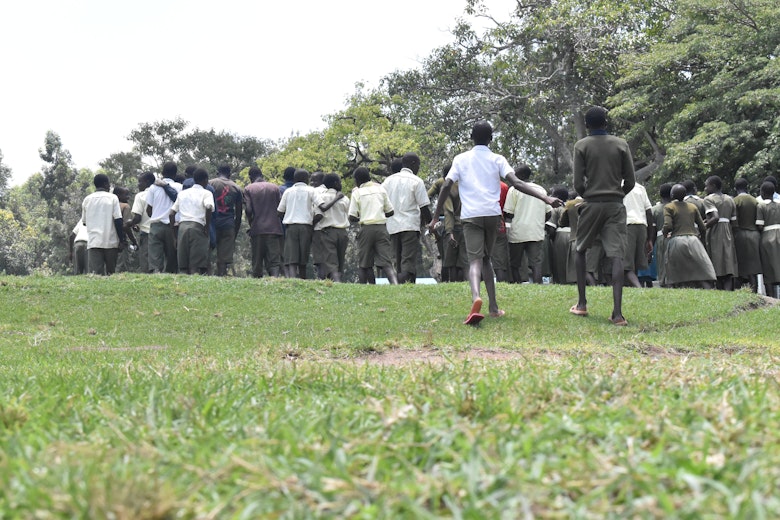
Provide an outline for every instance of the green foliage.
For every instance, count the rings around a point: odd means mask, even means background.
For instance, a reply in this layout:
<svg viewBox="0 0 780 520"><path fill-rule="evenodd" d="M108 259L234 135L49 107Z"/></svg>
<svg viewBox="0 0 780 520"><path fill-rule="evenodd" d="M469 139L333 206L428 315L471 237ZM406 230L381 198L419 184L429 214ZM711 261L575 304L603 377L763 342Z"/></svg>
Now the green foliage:
<svg viewBox="0 0 780 520"><path fill-rule="evenodd" d="M40 157L47 165L42 168L43 182L40 188L40 196L47 203L49 216L54 219L63 219L61 207L67 199L67 189L74 182L77 172L73 165L70 152L63 147L60 136L55 132L51 130L47 132L44 145L39 151Z"/></svg>
<svg viewBox="0 0 780 520"><path fill-rule="evenodd" d="M708 175L720 175L727 186L737 177L744 176L755 183L765 176L776 172L779 166L778 143L780 100L779 66L776 58L780 42L780 32L776 23L780 10L776 2L760 1L746 3L716 0L691 0L678 3L666 29L658 33L658 40L646 52L627 54L622 59L622 76L618 83L618 91L611 101L615 106L614 113L633 122L633 132L653 131L668 152L667 160L659 174L658 182L693 178L701 184Z"/></svg>
<svg viewBox="0 0 780 520"><path fill-rule="evenodd" d="M8 190L12 174L12 169L3 163L3 155L0 149L0 207L2 207L4 203L4 198Z"/></svg>
<svg viewBox="0 0 780 520"><path fill-rule="evenodd" d="M508 316L473 329L459 324L469 303L467 285L374 287L285 280L221 280L205 277L120 275L113 277L0 277L0 380L0 510L7 516L61 518L521 518L525 516L595 518L771 518L780 515L777 490L780 483L780 388L775 380L780 306L766 306L754 294L688 290L625 290L631 326L618 329L607 322L611 297L607 287L592 290L590 318L571 317L567 311L575 292L572 287L498 285L499 299Z"/></svg>

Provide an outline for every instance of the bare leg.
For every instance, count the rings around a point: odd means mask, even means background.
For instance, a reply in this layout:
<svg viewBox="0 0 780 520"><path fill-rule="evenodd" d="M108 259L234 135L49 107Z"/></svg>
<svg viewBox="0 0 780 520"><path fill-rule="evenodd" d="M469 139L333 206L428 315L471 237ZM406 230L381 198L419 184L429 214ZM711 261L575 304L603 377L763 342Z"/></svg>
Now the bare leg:
<svg viewBox="0 0 780 520"><path fill-rule="evenodd" d="M631 270L627 271L624 271L624 276L626 281L628 282L629 286L637 288L641 288L642 286L635 271Z"/></svg>
<svg viewBox="0 0 780 520"><path fill-rule="evenodd" d="M612 320L623 318L622 311L622 297L624 278L623 259L619 257L612 257L612 278L613 300L613 305Z"/></svg>
<svg viewBox="0 0 780 520"><path fill-rule="evenodd" d="M384 266L383 269L384 273L391 285L397 285L399 282L398 278L394 269L392 266Z"/></svg>
<svg viewBox="0 0 780 520"><path fill-rule="evenodd" d="M587 310L586 288L587 282L586 275L587 277L586 268L586 258L585 251L576 251L575 264L577 278L578 300L576 308L580 310Z"/></svg>
<svg viewBox="0 0 780 520"><path fill-rule="evenodd" d="M372 270L372 268L359 268L358 275L360 285L361 284L367 284L371 283L370 280L370 273Z"/></svg>
<svg viewBox="0 0 780 520"><path fill-rule="evenodd" d="M480 283L482 275L483 265L483 259L476 259L469 262L469 266L468 279L472 297L472 302L473 302L480 297Z"/></svg>
<svg viewBox="0 0 780 520"><path fill-rule="evenodd" d="M587 285L592 286L596 286L597 284L596 278L595 278L594 274L590 272L586 272L585 275L585 280Z"/></svg>
<svg viewBox="0 0 780 520"><path fill-rule="evenodd" d="M486 289L489 301L489 313L498 313L499 309L496 296L496 289L493 270L492 266L492 262L489 256L485 256L482 261L482 268L481 273Z"/></svg>

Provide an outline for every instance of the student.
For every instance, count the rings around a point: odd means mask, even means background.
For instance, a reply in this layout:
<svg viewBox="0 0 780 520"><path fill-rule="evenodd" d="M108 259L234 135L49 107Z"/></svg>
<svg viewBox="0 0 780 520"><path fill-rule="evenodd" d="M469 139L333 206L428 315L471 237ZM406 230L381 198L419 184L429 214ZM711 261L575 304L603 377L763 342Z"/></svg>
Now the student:
<svg viewBox="0 0 780 520"><path fill-rule="evenodd" d="M651 253L655 232L655 224L652 217L652 206L645 189L641 184L635 183L634 188L624 197L623 201L626 211L627 246L624 257L624 265L625 281L632 287L641 288L642 286L637 273L648 268L648 257Z"/></svg>
<svg viewBox="0 0 780 520"><path fill-rule="evenodd" d="M572 314L583 316L588 316L586 293L586 251L600 238L604 253L611 264L611 279L613 298L613 309L609 321L618 326L628 325L622 313L622 296L624 277L623 261L626 241L626 209L623 204L624 196L634 188L635 180L633 161L630 149L626 141L607 133L607 110L602 107L592 107L585 113L585 123L590 135L574 143L574 187L584 201L580 204L576 240L576 256L578 302L569 309Z"/></svg>
<svg viewBox="0 0 780 520"><path fill-rule="evenodd" d="M172 197L171 189L166 189L156 183L150 187L146 197L147 206L146 211L149 217L148 262L150 272L159 273L163 272L174 273L178 272L174 233L169 221L170 210L176 197ZM166 162L163 166L162 173L162 182L168 188L173 188L177 197L182 188L181 184L174 180L178 169L175 162Z"/></svg>
<svg viewBox="0 0 780 520"><path fill-rule="evenodd" d="M320 279L323 279L319 271L324 268L324 253L322 243L321 227L315 220L313 229L311 249L312 262L314 267L315 276ZM314 190L314 199L323 194L328 189L323 185L325 174L321 171L315 171L310 176L309 186Z"/></svg>
<svg viewBox="0 0 780 520"><path fill-rule="evenodd" d="M684 185L676 184L671 191L672 201L664 207L664 219L663 232L667 239L666 246L666 281L670 286L677 287L694 283L705 289L712 288L716 275L709 257L702 243L705 233L705 225L700 213L695 204L685 201L687 191Z"/></svg>
<svg viewBox="0 0 780 520"><path fill-rule="evenodd" d="M315 195L315 229L319 225L320 241L322 259L317 275L321 279L329 278L337 282L342 281L345 267L346 250L349 242L348 232L349 224L348 212L349 212L350 199L341 192L342 187L339 174L331 173L324 176L323 184L325 191Z"/></svg>
<svg viewBox="0 0 780 520"><path fill-rule="evenodd" d="M553 283L558 284L568 284L576 282L576 275L570 279L567 276L567 264L570 249L569 246L571 235L571 229L568 225L564 226L562 222L563 216L566 212L566 205L553 209L548 220L545 225L545 229L550 243L552 279ZM553 190L552 196L560 200L568 201L569 193L565 187L561 186L557 186Z"/></svg>
<svg viewBox="0 0 780 520"><path fill-rule="evenodd" d="M661 287L666 287L668 284L666 280L666 237L663 231L664 219L664 207L671 202L671 195L672 183L664 183L659 188L660 201L652 208L653 221L655 222L656 236L653 249L653 253L656 265L658 282Z"/></svg>
<svg viewBox="0 0 780 520"><path fill-rule="evenodd" d="M122 216L118 198L110 192L110 180L105 174L96 174L93 180L96 191L85 198L82 204L82 220L87 229L88 236L87 245L87 268L89 273L111 275L115 271L119 250L126 245Z"/></svg>
<svg viewBox="0 0 780 520"><path fill-rule="evenodd" d="M303 169L295 170L293 186L284 191L277 209L278 214L286 228L283 258L285 273L288 278L300 278L304 280L307 276L306 269L310 254L313 231L314 205L314 190L309 185L309 172Z"/></svg>
<svg viewBox="0 0 780 520"><path fill-rule="evenodd" d="M761 184L761 197L763 201L758 207L756 224L761 233L760 248L760 254L763 276L767 295L776 298L780 297L778 290L780 286L780 203L774 200L775 185L768 181Z"/></svg>
<svg viewBox="0 0 780 520"><path fill-rule="evenodd" d="M243 204L249 226L248 232L250 237L252 262L252 276L258 278L262 277L265 270L270 276L277 277L281 275L282 259L282 238L283 234L281 222L276 209L281 201L281 191L279 186L265 180L261 170L258 166L252 166L249 170L250 184L245 187L243 194L244 199Z"/></svg>
<svg viewBox="0 0 780 520"><path fill-rule="evenodd" d="M430 201L425 188L424 182L418 176L420 165L420 160L416 153L406 153L402 158L402 169L398 172L391 175L381 184L387 193L394 210L393 215L388 218L386 225L392 241L395 258L395 265L399 283L415 283L420 252L420 227L429 223L431 219L430 210Z"/></svg>
<svg viewBox="0 0 780 520"><path fill-rule="evenodd" d="M500 193L499 204L501 211L501 216L493 248L490 253L491 261L496 281L501 282L510 283L514 282L519 283L519 280L513 280L511 270L508 234L511 224L508 226L503 214L503 212L508 194L509 187L504 181L500 181ZM465 267L468 271L469 266Z"/></svg>
<svg viewBox="0 0 780 520"><path fill-rule="evenodd" d="M477 325L485 317L480 313L482 305L480 286L483 279L489 300L489 313L491 317L501 317L506 313L498 307L491 255L502 216L500 201L501 189L500 182L502 178L521 192L541 199L548 204L558 206L562 201L540 194L516 177L514 171L504 157L494 153L488 148L493 136L492 126L486 121L478 121L472 128L471 137L474 143L474 148L455 157L442 189L433 217L433 222L437 221L454 182L458 182L461 201L461 214L469 263L468 279L471 292L471 308L464 324Z"/></svg>
<svg viewBox="0 0 780 520"><path fill-rule="evenodd" d="M513 187L509 187L503 210L504 218L507 224L507 238L509 245L509 254L513 280L518 283L521 276L520 269L525 256L532 273L532 282L536 284L542 284L543 243L545 236L545 222L552 209L539 198L522 193ZM540 186L530 181L531 173L531 168L523 163L514 167L515 175L530 188L537 191L540 196L544 196L547 192Z"/></svg>
<svg viewBox="0 0 780 520"><path fill-rule="evenodd" d="M194 183L192 187L180 193L170 210L169 224L173 232L177 213L179 214L179 227L177 237L177 264L180 272L190 274L206 274L208 270L209 238L209 231L210 223L215 206L214 195L205 188L209 184L208 173L204 168L197 168L193 174Z"/></svg>
<svg viewBox="0 0 780 520"><path fill-rule="evenodd" d="M697 208L701 215L703 220L706 218L705 209L704 203L702 198L698 195L697 191L697 187L694 181L689 179L682 182L682 185L685 187L686 191L685 201L694 204Z"/></svg>
<svg viewBox="0 0 780 520"><path fill-rule="evenodd" d="M386 191L380 184L371 181L368 169L364 167L357 167L353 173L355 187L352 192L348 213L349 222L361 224L357 237L358 262L359 272L358 276L360 284L374 283L372 273L374 265L382 269L390 284L398 284L397 276L392 264L392 244L386 226L387 219L393 215L394 211Z"/></svg>
<svg viewBox="0 0 780 520"><path fill-rule="evenodd" d="M777 192L777 186L778 182L775 176L770 175L763 179L762 184L769 181L773 185L774 189L771 199L776 202L780 202L780 193ZM768 199L764 199L760 194L757 198L758 202L762 202Z"/></svg>
<svg viewBox="0 0 780 520"><path fill-rule="evenodd" d="M79 275L87 273L87 248L88 234L87 229L82 219L79 219L78 223L75 225L69 238L69 259L72 263L73 267L73 275Z"/></svg>
<svg viewBox="0 0 780 520"><path fill-rule="evenodd" d="M465 281L464 272L468 265L468 261L461 217L461 202L459 192L458 183L454 183L444 204L444 243L442 263L442 273L446 273L446 277L442 276L442 281L453 282Z"/></svg>
<svg viewBox="0 0 780 520"><path fill-rule="evenodd" d="M761 234L756 226L757 209L759 204L757 200L748 193L748 180L741 178L736 180L734 186L737 194L734 198L736 213L736 226L734 230L734 241L737 258L738 278L738 285L747 282L755 293L758 289L758 276L761 272L760 247Z"/></svg>
<svg viewBox="0 0 780 520"><path fill-rule="evenodd" d="M208 183L214 190L214 196L216 203L214 217L216 236L217 276L226 276L233 263L236 239L241 226L242 214L242 202L243 198L241 189L231 178L231 169L229 165L223 164L217 168L217 176Z"/></svg>
<svg viewBox="0 0 780 520"><path fill-rule="evenodd" d="M736 209L733 199L728 195L722 194L722 182L719 176L709 176L705 182L705 190L708 195L704 198L705 212L705 224L707 228L706 241L706 247L716 273L717 279L716 284L718 289L733 291L733 277L738 274L737 259L732 229L736 224Z"/></svg>
<svg viewBox="0 0 780 520"><path fill-rule="evenodd" d="M131 208L131 212L132 218L129 224L126 224L126 229L135 229L138 233L137 242L138 268L138 272L143 273L149 273L148 252L148 239L150 228L150 218L147 212L147 198L149 189L155 182L155 177L153 172L147 172L140 175L137 180L137 187L138 191L134 198L133 204Z"/></svg>
<svg viewBox="0 0 780 520"><path fill-rule="evenodd" d="M138 244L136 239L132 230L132 214L131 207L129 203L130 193L129 189L122 187L115 187L113 191L120 203L120 208L123 220L123 228L128 241L132 247L125 248L120 251L117 263L117 272L128 272L133 270L131 252L137 248Z"/></svg>

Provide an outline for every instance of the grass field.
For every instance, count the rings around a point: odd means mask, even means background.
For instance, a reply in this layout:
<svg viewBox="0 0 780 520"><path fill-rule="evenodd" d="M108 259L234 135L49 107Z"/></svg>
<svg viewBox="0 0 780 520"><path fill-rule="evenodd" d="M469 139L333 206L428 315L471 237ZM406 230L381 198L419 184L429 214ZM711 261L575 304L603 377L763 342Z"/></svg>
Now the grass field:
<svg viewBox="0 0 780 520"><path fill-rule="evenodd" d="M427 286L363 286L306 281L119 275L107 279L84 277L0 277L0 518L670 518L780 518L780 306L746 292L626 290L624 307L630 326L621 329L608 323L611 293L606 287L589 290L591 316L582 318L567 314L576 296L574 287L499 285L499 302L508 315L473 328L460 325L469 306L466 284Z"/></svg>

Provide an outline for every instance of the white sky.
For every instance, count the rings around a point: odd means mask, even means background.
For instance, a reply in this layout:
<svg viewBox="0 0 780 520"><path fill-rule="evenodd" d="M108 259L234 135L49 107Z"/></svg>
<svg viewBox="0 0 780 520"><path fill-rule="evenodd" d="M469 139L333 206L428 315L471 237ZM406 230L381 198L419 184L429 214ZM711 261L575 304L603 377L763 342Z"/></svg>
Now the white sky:
<svg viewBox="0 0 780 520"><path fill-rule="evenodd" d="M12 184L19 184L42 167L38 154L48 129L58 132L78 167L97 168L97 163L112 153L131 149L126 137L139 123L181 117L195 127L275 139L324 127L323 116L341 109L359 80L372 85L389 72L414 68L433 49L452 41L449 31L463 12L466 0L279 0L5 0L0 7L0 149L13 172ZM517 0L485 0L493 16L505 20Z"/></svg>

